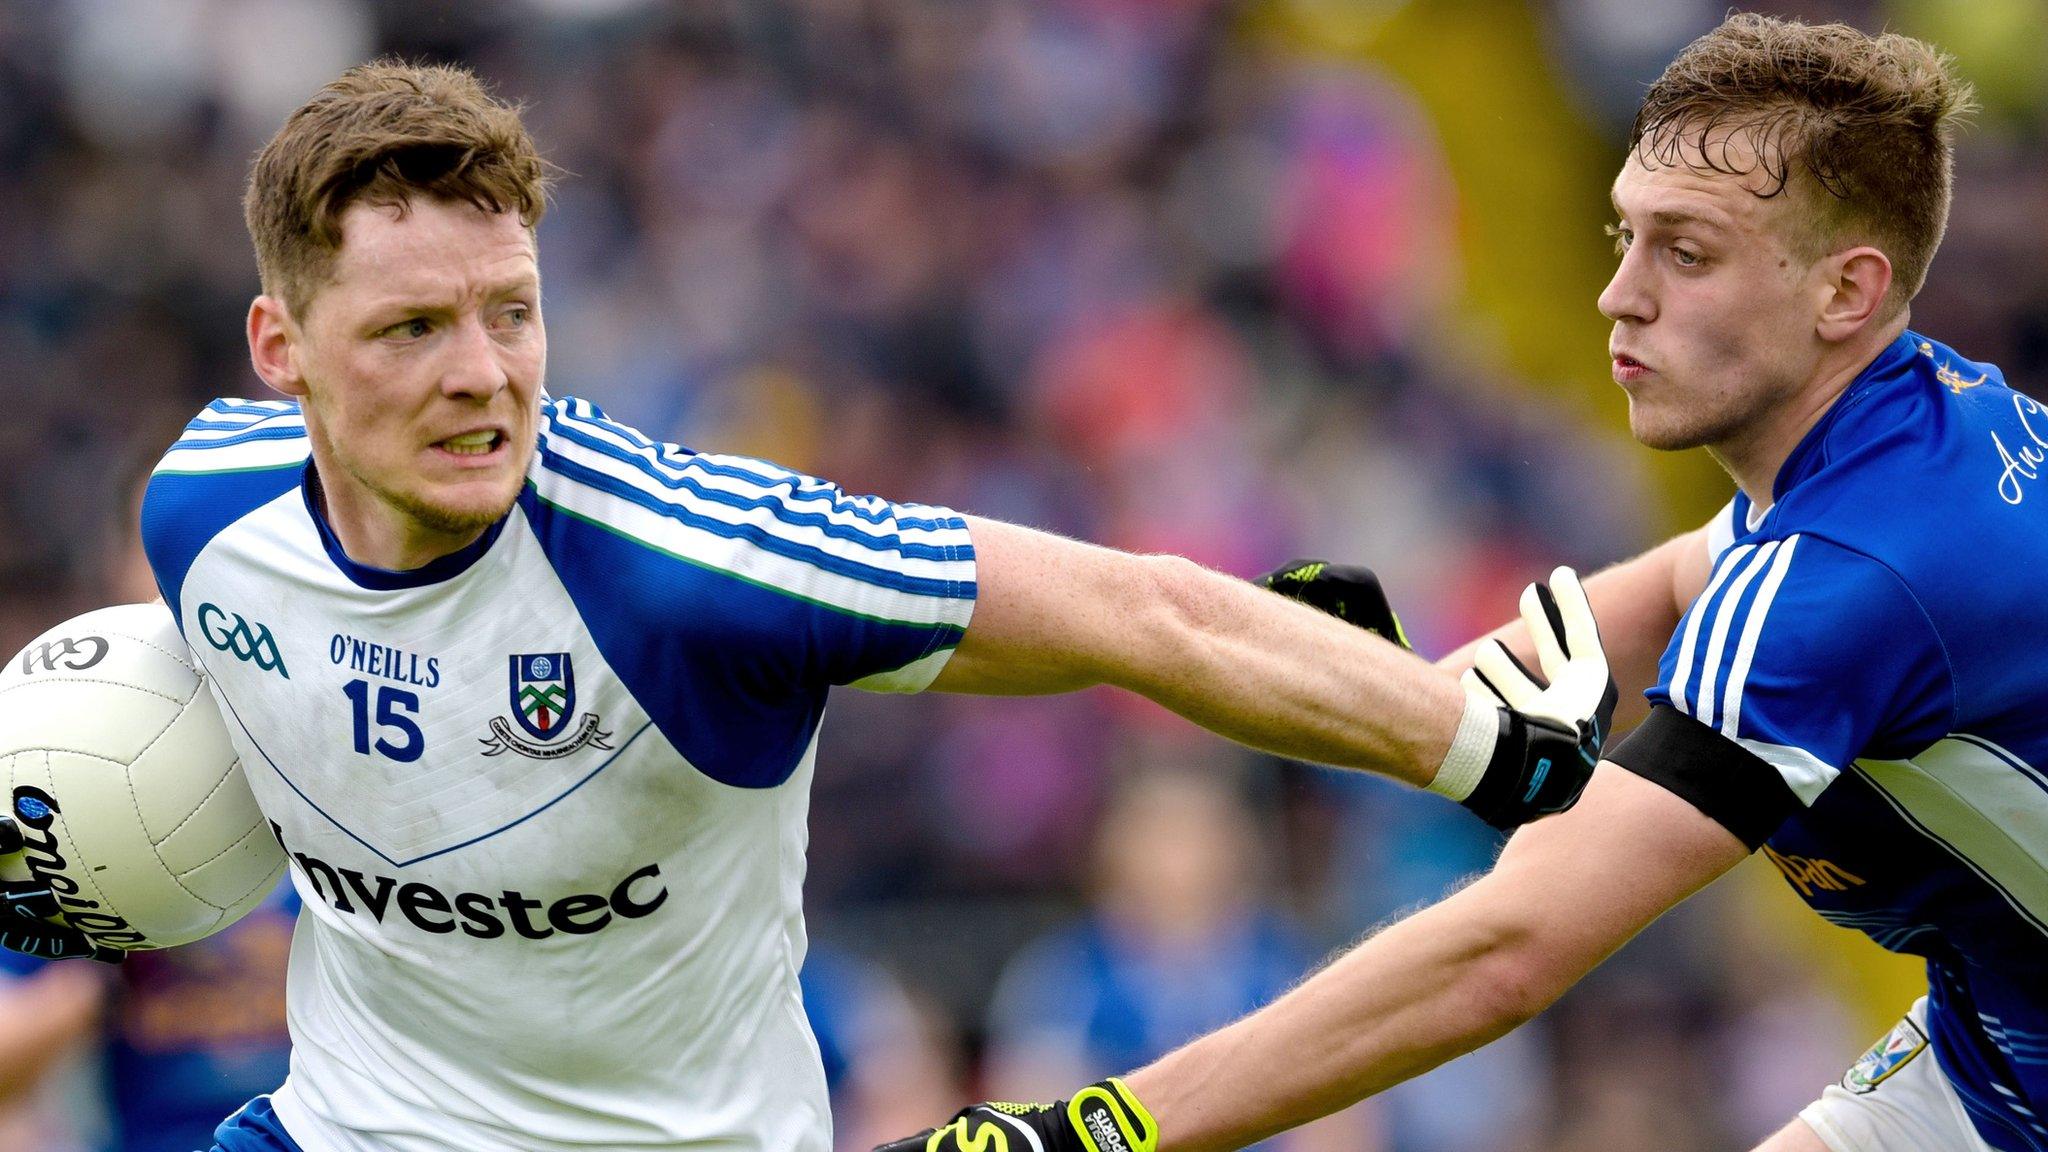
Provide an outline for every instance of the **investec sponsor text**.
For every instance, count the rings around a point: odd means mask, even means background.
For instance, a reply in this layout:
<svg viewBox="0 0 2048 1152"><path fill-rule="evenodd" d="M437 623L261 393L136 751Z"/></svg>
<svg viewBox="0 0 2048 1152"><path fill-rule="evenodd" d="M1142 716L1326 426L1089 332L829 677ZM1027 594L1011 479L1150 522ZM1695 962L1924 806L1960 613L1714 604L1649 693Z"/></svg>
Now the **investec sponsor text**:
<svg viewBox="0 0 2048 1152"><path fill-rule="evenodd" d="M659 909L669 897L657 864L650 863L626 875L606 893L573 894L546 901L510 889L498 893L448 892L423 882L405 882L336 865L289 848L277 823L271 822L272 833L320 895L333 908L347 915L368 916L381 924L394 916L425 932L442 936L457 931L477 939L516 938L542 940L557 935L590 935L601 931L616 921L644 918Z"/></svg>

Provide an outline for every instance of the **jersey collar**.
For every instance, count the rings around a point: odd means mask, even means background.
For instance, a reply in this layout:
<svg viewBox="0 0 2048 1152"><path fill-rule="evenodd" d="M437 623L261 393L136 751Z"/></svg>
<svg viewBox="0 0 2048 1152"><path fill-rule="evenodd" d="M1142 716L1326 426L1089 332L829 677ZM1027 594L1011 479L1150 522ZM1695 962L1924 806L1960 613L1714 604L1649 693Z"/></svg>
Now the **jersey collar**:
<svg viewBox="0 0 2048 1152"><path fill-rule="evenodd" d="M1878 354L1804 435L1781 466L1774 480L1772 507L1796 484L1820 469L1826 460L1821 448L1832 427L1844 414L1887 386L1912 378L1917 361L1917 351L1924 338L1907 329Z"/></svg>
<svg viewBox="0 0 2048 1152"><path fill-rule="evenodd" d="M366 589L382 591L421 587L446 581L466 571L491 548L502 531L509 516L494 523L475 541L456 552L438 558L418 568L407 570L392 570L361 564L348 557L320 509L319 479L311 459L305 465L300 487L307 511L317 529L326 552L337 568L355 584Z"/></svg>

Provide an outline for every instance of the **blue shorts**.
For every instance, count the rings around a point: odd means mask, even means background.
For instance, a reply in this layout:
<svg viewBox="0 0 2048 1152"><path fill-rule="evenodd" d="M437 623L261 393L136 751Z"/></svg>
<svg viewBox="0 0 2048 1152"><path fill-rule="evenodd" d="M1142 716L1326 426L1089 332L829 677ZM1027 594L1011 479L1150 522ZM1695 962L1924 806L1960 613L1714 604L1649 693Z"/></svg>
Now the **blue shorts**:
<svg viewBox="0 0 2048 1152"><path fill-rule="evenodd" d="M267 1095L257 1097L218 1127L214 1135L215 1143L211 1152L304 1152L289 1136L276 1118Z"/></svg>

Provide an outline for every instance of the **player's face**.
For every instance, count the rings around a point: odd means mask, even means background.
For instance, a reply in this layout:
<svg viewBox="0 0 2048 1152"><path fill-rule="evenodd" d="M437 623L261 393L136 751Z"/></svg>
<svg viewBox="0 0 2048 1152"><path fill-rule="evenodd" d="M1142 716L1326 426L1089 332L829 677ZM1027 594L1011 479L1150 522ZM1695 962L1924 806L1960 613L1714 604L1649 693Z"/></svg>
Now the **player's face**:
<svg viewBox="0 0 2048 1152"><path fill-rule="evenodd" d="M405 212L358 203L343 213L343 240L331 278L309 302L292 350L330 520L351 550L361 541L367 563L407 568L461 548L510 511L535 448L546 347L540 312L540 284L533 235L512 212L488 213L466 204L416 199Z"/></svg>
<svg viewBox="0 0 2048 1152"><path fill-rule="evenodd" d="M1800 253L1804 203L1792 190L1765 199L1752 192L1760 179L1653 164L1633 155L1613 185L1619 264L1598 305L1614 323L1610 344L1614 380L1629 394L1631 430L1640 441L1654 448L1729 447L1767 437L1777 417L1813 378L1824 347L1814 328L1820 305L1827 297L1822 261ZM1739 139L1728 144L1736 167L1747 167Z"/></svg>

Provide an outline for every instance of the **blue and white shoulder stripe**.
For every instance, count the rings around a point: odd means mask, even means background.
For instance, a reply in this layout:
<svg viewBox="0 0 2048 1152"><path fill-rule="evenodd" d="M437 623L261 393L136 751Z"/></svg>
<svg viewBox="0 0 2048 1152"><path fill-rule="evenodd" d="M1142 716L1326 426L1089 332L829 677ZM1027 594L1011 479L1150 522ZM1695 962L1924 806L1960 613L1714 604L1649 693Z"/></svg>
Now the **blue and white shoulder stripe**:
<svg viewBox="0 0 2048 1152"><path fill-rule="evenodd" d="M1760 639L1802 538L1796 533L1781 540L1732 546L1721 553L1709 584L1695 602L1683 625L1669 693L1672 705L1741 745L1775 766L1795 793L1810 804L1839 773L1839 766L1826 763L1804 749L1755 738L1742 725L1744 699Z"/></svg>
<svg viewBox="0 0 2048 1152"><path fill-rule="evenodd" d="M564 398L545 405L534 472L535 492L545 503L678 559L852 614L895 622L965 626L975 593L973 552L964 519L948 509L848 495L831 483L752 458L697 453L650 439L614 421L586 401Z"/></svg>
<svg viewBox="0 0 2048 1152"><path fill-rule="evenodd" d="M209 474L303 465L310 452L301 411L296 402L218 399L192 420L155 469L156 474Z"/></svg>

